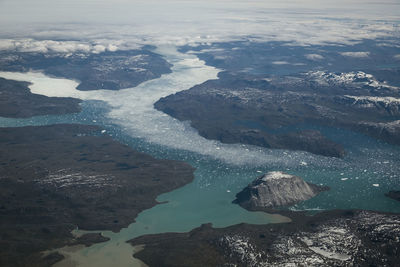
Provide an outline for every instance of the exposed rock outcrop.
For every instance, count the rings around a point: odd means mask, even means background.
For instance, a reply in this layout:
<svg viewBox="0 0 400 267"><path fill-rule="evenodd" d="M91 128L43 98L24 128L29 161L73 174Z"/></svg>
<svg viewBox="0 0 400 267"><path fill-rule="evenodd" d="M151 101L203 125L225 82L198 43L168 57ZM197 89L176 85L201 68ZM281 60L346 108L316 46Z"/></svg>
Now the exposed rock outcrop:
<svg viewBox="0 0 400 267"><path fill-rule="evenodd" d="M236 199L234 202L247 209L270 208L288 206L310 199L322 191L328 190L328 187L320 186L305 182L302 178L292 175L277 171L270 172L258 178L236 195Z"/></svg>

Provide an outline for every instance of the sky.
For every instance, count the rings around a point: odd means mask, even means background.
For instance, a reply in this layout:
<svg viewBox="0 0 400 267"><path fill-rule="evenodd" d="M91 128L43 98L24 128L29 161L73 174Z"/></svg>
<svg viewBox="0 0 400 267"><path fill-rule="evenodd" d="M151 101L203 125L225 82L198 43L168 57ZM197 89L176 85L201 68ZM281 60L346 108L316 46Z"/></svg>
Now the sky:
<svg viewBox="0 0 400 267"><path fill-rule="evenodd" d="M0 39L18 39L29 38L46 40L50 39L75 40L93 42L103 45L115 44L128 46L140 43L156 44L161 43L188 44L192 43L220 41L252 37L256 37L263 40L274 40L293 41L303 45L332 42L344 43L367 38L399 36L400 0L367 1L355 0L319 0L271 0L267 1L209 0L102 0L71 0L67 1L57 0L0 0ZM2 43L0 49L7 46Z"/></svg>

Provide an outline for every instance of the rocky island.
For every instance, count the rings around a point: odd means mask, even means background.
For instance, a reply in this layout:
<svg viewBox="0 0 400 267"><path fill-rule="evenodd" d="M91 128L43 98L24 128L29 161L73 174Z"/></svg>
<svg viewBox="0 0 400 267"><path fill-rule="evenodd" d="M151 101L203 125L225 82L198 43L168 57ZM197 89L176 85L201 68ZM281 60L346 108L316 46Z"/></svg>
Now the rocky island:
<svg viewBox="0 0 400 267"><path fill-rule="evenodd" d="M193 168L186 163L169 160L159 160L121 144L102 134L102 129L95 126L77 125L54 125L50 126L9 128L0 128L0 204L0 248L0 266L48 266L64 257L58 254L52 254L43 258L40 252L45 250L80 243L85 245L106 240L100 236L88 236L77 239L70 233L77 227L88 230L110 230L117 231L133 222L138 213L157 204L155 199L159 194L170 191L191 182L193 178Z"/></svg>
<svg viewBox="0 0 400 267"><path fill-rule="evenodd" d="M296 176L277 171L270 172L256 179L240 192L236 196L234 203L238 204L243 207L250 210L266 210L281 207L285 207L293 205L299 202L307 200L315 196L321 192L329 189L328 187L320 186L305 182L304 180Z"/></svg>

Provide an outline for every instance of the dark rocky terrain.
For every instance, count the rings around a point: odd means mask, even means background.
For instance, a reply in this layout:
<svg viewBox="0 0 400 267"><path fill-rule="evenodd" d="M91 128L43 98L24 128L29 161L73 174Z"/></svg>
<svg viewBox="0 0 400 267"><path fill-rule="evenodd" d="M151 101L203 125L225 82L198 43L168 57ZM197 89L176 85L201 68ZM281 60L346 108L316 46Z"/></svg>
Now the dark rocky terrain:
<svg viewBox="0 0 400 267"><path fill-rule="evenodd" d="M398 201L400 201L400 191L390 191L384 195L386 195L386 196Z"/></svg>
<svg viewBox="0 0 400 267"><path fill-rule="evenodd" d="M152 79L159 78L162 74L171 72L171 65L167 62L159 55L145 49L138 50L119 51L111 52L109 51L96 54L90 53L76 53L72 54L56 53L22 52L0 51L0 71L7 71L26 72L30 70L41 71L48 75L81 81L77 89L82 90L94 90L103 89L116 90L124 88L134 87L143 82Z"/></svg>
<svg viewBox="0 0 400 267"><path fill-rule="evenodd" d="M398 44L400 39L394 36L391 38L358 40L350 44L341 44L329 43L318 45L300 45L294 42L250 40L227 42L217 42L195 46L187 45L180 48L181 52L190 52L195 54L209 65L233 73L245 73L260 76L271 75L284 76L313 71L323 70L328 72L337 73L344 73L358 71L362 71L373 75L380 81L386 81L395 86L400 86L400 62L397 57L399 50Z"/></svg>
<svg viewBox="0 0 400 267"><path fill-rule="evenodd" d="M400 215L358 210L354 211L328 211L312 216L298 216L293 222L284 224L256 225L239 224L226 228L213 228L209 225L204 225L187 233L171 233L143 236L129 241L133 245L145 244L145 248L133 256L152 266L272 266L399 266L398 257L400 250Z"/></svg>
<svg viewBox="0 0 400 267"><path fill-rule="evenodd" d="M400 145L400 93L399 89L377 81L373 76L362 72L344 73L309 72L293 76L262 78L249 75L226 73L219 74L219 80L211 80L192 88L161 99L155 104L156 108L180 120L190 120L192 126L198 130L200 135L210 139L216 139L226 143L243 143L272 148L302 150L326 156L343 157L345 153L344 148L328 138L317 127L336 127L349 129L360 132L393 144Z"/></svg>
<svg viewBox="0 0 400 267"><path fill-rule="evenodd" d="M328 190L329 188L305 182L302 178L281 172L275 171L274 172L270 172L258 178L251 183L240 192L236 196L234 203L238 204L243 207L250 210L260 210L291 206L295 204L309 199L315 196L320 192Z"/></svg>
<svg viewBox="0 0 400 267"><path fill-rule="evenodd" d="M175 161L155 159L146 154L137 152L126 146L113 141L110 137L101 136L101 129L94 126L76 125L56 125L38 127L0 128L0 252L0 266L46 266L61 259L61 255L53 254L41 258L40 252L49 249L79 243L88 244L105 240L99 236L88 236L77 239L71 235L71 230L77 227L89 230L110 230L117 231L133 222L138 213L155 205L157 195L178 188L192 181L193 177L193 168L187 164Z"/></svg>
<svg viewBox="0 0 400 267"><path fill-rule="evenodd" d="M10 80L0 78L0 116L4 117L21 118L43 115L54 114L54 115L79 112L81 109L79 105L81 101L73 98L53 97L48 97L31 93L28 87L29 83Z"/></svg>

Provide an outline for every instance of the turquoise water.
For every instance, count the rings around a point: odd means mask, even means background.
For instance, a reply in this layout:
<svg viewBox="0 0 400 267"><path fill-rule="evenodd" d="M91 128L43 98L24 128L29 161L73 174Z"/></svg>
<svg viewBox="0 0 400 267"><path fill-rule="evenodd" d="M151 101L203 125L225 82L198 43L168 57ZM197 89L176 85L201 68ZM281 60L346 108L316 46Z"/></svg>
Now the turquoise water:
<svg viewBox="0 0 400 267"><path fill-rule="evenodd" d="M160 196L159 201L170 201L170 204L164 204L157 207L159 213L177 213L198 217L197 221L206 222L213 210L220 211L227 206L236 206L229 203L235 199L235 194L250 182L265 172L273 170L281 170L301 177L310 182L330 186L331 190L301 204L296 205L295 209L319 209L356 208L395 212L400 212L400 207L399 203L384 196L385 191L400 189L400 147L390 145L360 134L346 130L330 128L320 128L327 136L342 144L346 148L347 154L344 159L335 159L312 155L308 153L299 153L304 155L304 162L298 161L299 154L290 161L292 151L282 151L286 158L279 162L273 162L269 164L256 164L236 165L196 153L188 151L170 148L160 145L149 143L142 139L132 137L119 126L114 124L104 115L109 111L102 102L94 101L84 101L82 113L57 116L43 116L26 119L16 119L0 118L0 126L8 126L42 125L58 123L73 123L96 124L107 129L107 133L120 142L127 144L137 150L148 153L158 158L165 158L186 161L196 168L194 182L182 188ZM222 218L228 216L221 212ZM190 213L196 207L196 213ZM181 208L183 213L175 211ZM379 183L379 187L372 186Z"/></svg>

